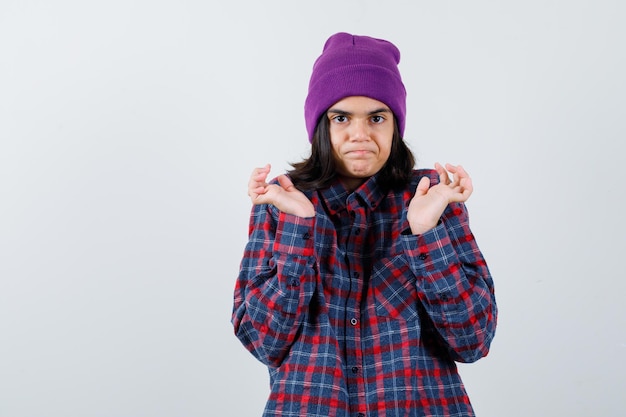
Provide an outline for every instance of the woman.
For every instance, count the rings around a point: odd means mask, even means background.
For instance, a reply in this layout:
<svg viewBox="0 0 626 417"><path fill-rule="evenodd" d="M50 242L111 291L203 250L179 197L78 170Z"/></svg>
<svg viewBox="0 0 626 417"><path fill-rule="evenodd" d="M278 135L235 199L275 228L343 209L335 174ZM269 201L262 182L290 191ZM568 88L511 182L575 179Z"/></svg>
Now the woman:
<svg viewBox="0 0 626 417"><path fill-rule="evenodd" d="M270 166L254 169L247 189L253 204L249 235L234 293L233 323L236 335L251 353L269 367L271 390L264 416L473 416L473 411L454 361L473 362L486 355L495 333L497 311L491 274L469 227L465 203L473 191L471 179L461 166L435 164L435 169L413 170L414 158L403 140L406 110L406 94L398 68L400 52L392 43L382 39L338 33L329 38L314 65L305 106L305 121L312 145L310 158L295 164L293 170L267 183Z"/></svg>

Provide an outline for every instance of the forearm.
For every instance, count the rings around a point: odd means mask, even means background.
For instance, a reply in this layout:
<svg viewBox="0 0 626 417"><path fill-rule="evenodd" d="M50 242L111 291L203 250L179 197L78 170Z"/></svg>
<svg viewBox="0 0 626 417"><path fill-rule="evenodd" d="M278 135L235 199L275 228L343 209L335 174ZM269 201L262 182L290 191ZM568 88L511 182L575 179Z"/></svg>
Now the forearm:
<svg viewBox="0 0 626 417"><path fill-rule="evenodd" d="M423 306L435 327L447 345L451 354L456 361L472 362L486 355L495 332L497 311L492 278L485 261L469 229L466 213L462 205L455 205L453 209L448 210L442 218L442 222L433 229L419 236L404 236L404 248L408 264L415 275L418 293Z"/></svg>
<svg viewBox="0 0 626 417"><path fill-rule="evenodd" d="M246 248L235 290L233 320L236 335L244 345L249 350L261 361L269 365L278 366L292 345L302 321L308 310L308 306L316 287L313 251L313 219L303 219L281 213L276 218L275 233L267 220L253 222L249 242Z"/></svg>

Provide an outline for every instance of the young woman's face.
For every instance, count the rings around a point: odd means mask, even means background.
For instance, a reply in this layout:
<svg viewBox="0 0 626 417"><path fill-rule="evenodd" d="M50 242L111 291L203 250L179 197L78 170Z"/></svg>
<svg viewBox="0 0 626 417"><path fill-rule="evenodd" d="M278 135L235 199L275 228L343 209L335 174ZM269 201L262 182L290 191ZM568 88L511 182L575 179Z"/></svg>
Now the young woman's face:
<svg viewBox="0 0 626 417"><path fill-rule="evenodd" d="M331 106L326 114L330 122L330 133L333 157L340 178L348 188L355 189L368 178L378 172L385 164L390 155L394 130L393 112L382 102L363 96L352 96L343 99Z"/></svg>

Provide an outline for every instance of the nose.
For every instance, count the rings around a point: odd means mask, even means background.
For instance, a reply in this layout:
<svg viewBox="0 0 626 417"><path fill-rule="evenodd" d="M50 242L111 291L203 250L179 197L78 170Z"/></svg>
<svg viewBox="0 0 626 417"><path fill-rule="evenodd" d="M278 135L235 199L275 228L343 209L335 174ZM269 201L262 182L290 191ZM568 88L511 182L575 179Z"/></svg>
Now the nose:
<svg viewBox="0 0 626 417"><path fill-rule="evenodd" d="M369 139L369 129L368 125L367 120L359 119L355 119L351 124L350 139L353 141L361 141Z"/></svg>

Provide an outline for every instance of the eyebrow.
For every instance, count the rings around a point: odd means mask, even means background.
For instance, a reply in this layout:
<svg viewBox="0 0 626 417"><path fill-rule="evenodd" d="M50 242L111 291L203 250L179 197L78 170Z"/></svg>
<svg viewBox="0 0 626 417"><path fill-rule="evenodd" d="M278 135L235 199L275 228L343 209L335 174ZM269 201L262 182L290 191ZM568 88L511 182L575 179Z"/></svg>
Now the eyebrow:
<svg viewBox="0 0 626 417"><path fill-rule="evenodd" d="M327 112L327 114L332 113L346 116L353 115L353 113L343 110L330 108ZM391 113L391 110L387 108L381 108L374 110L367 113L368 116L380 113Z"/></svg>

